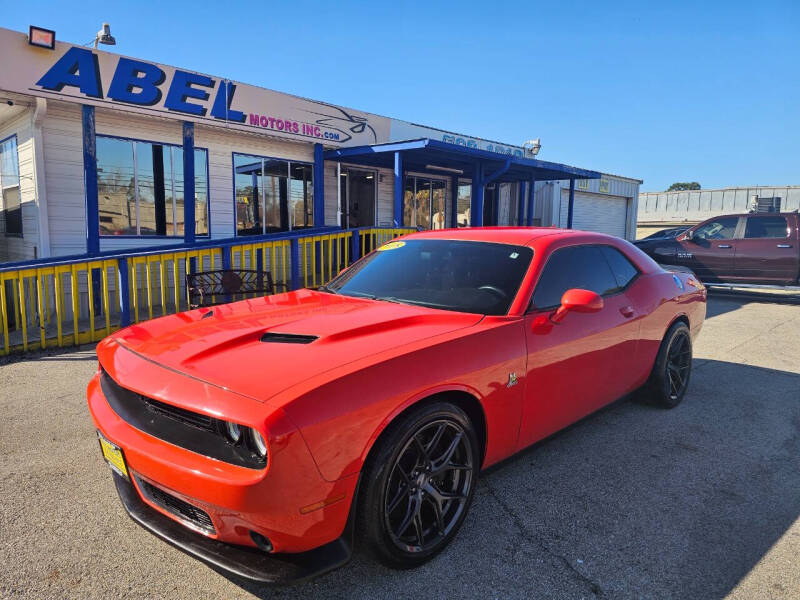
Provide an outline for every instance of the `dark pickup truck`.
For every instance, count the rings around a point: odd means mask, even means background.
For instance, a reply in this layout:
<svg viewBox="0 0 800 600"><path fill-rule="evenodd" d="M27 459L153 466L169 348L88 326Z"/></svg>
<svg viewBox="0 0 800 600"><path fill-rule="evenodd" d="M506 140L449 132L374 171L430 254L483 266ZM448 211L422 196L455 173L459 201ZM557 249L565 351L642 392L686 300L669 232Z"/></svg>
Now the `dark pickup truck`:
<svg viewBox="0 0 800 600"><path fill-rule="evenodd" d="M796 286L800 277L800 216L797 212L789 213L755 213L718 216L700 223L674 239L638 240L635 244L660 264L684 267L692 270L703 283L712 283Z"/></svg>

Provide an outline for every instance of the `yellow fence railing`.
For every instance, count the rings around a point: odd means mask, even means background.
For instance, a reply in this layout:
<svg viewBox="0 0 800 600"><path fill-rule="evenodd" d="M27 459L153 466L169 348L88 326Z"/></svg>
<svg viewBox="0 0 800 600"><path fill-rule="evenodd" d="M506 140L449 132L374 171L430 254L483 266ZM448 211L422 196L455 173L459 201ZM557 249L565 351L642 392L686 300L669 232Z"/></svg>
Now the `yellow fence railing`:
<svg viewBox="0 0 800 600"><path fill-rule="evenodd" d="M354 230L336 230L295 234L290 237L243 241L239 239L192 247L166 247L162 249L72 260L37 261L23 266L0 266L0 356L28 350L70 346L98 341L118 328L152 318L189 309L185 280L186 274L228 268L268 271L280 291L302 287L315 287L330 281L339 271L386 241L410 231L402 228L369 228ZM245 295L237 294L231 300L243 299Z"/></svg>

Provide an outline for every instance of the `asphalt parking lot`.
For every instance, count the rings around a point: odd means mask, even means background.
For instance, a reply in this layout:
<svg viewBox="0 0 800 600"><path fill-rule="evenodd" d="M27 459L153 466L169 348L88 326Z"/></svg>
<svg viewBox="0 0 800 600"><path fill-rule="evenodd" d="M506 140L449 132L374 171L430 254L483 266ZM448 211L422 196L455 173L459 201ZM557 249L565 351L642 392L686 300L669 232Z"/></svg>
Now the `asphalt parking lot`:
<svg viewBox="0 0 800 600"><path fill-rule="evenodd" d="M146 533L125 515L100 452L84 399L84 386L97 366L92 349L12 360L0 367L0 597L38 598L254 598L388 598L392 597L583 598L800 598L800 304L755 296L716 294L710 299L708 319L695 347L694 373L687 399L675 411L665 411L624 399L483 475L468 521L453 545L432 563L413 571L395 573L359 555L343 569L296 588L271 589L234 582Z"/></svg>

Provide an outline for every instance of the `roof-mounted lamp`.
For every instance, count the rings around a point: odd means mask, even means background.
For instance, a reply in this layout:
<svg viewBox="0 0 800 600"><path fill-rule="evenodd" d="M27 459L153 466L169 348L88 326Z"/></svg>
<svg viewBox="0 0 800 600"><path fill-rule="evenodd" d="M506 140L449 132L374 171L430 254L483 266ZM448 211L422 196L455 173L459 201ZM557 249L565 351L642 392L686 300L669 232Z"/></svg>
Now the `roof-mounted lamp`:
<svg viewBox="0 0 800 600"><path fill-rule="evenodd" d="M534 157L537 156L541 148L540 137L535 139L526 141L523 145L525 152L526 156Z"/></svg>
<svg viewBox="0 0 800 600"><path fill-rule="evenodd" d="M116 41L114 37L110 34L110 25L107 23L103 23L102 28L97 34L94 40L94 49L98 48L98 44L111 45L116 45Z"/></svg>

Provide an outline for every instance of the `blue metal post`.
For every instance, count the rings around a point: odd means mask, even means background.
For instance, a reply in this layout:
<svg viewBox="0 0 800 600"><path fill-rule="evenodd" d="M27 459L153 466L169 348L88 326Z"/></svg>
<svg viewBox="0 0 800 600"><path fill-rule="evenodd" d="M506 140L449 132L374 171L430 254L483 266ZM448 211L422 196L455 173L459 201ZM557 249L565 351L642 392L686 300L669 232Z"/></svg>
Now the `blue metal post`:
<svg viewBox="0 0 800 600"><path fill-rule="evenodd" d="M394 223L395 227L401 227L404 225L403 210L404 184L404 174L403 157L401 152L395 152L394 157Z"/></svg>
<svg viewBox="0 0 800 600"><path fill-rule="evenodd" d="M573 226L574 200L575 184L575 180L570 178L569 196L568 209L567 228L572 230Z"/></svg>
<svg viewBox="0 0 800 600"><path fill-rule="evenodd" d="M192 245L195 241L195 172L194 149L194 124L190 122L183 122L183 162L184 184L184 242Z"/></svg>
<svg viewBox="0 0 800 600"><path fill-rule="evenodd" d="M361 253L360 244L360 229L353 229L351 239L351 264L360 258Z"/></svg>
<svg viewBox="0 0 800 600"><path fill-rule="evenodd" d="M224 246L222 249L222 270L230 270L232 261L230 256L232 255L230 246ZM225 302L232 302L232 294L225 294ZM244 268L244 265L241 266Z"/></svg>
<svg viewBox="0 0 800 600"><path fill-rule="evenodd" d="M451 178L451 189L450 212L450 220L449 227L456 228L458 225L457 221L458 213L458 195L459 179L457 175L453 175Z"/></svg>
<svg viewBox="0 0 800 600"><path fill-rule="evenodd" d="M470 221L471 226L476 227L482 226L483 222L484 193L483 174L483 168L481 163L478 163L475 168L472 180L471 216Z"/></svg>
<svg viewBox="0 0 800 600"><path fill-rule="evenodd" d="M529 184L530 188L527 205L527 210L526 223L529 227L533 225L533 220L535 201L535 180L531 179Z"/></svg>
<svg viewBox="0 0 800 600"><path fill-rule="evenodd" d="M299 242L297 237L290 239L290 251L291 273L291 279L290 283L292 291L300 288L300 261Z"/></svg>
<svg viewBox="0 0 800 600"><path fill-rule="evenodd" d="M518 206L517 225L520 226L524 225L525 213L525 209L526 193L527 183L523 181L518 182Z"/></svg>
<svg viewBox="0 0 800 600"><path fill-rule="evenodd" d="M125 327L131 324L131 315L130 298L129 281L128 262L126 258L118 258L119 289L119 302L120 326ZM174 285L179 285L176 281Z"/></svg>
<svg viewBox="0 0 800 600"><path fill-rule="evenodd" d="M86 208L86 248L87 254L92 255L99 253L99 212L97 174L95 115L94 106L82 105L82 112L83 169L84 173L85 202Z"/></svg>
<svg viewBox="0 0 800 600"><path fill-rule="evenodd" d="M313 223L314 227L321 227L325 225L324 204L324 169L323 146L319 143L315 143L314 148L313 187Z"/></svg>

